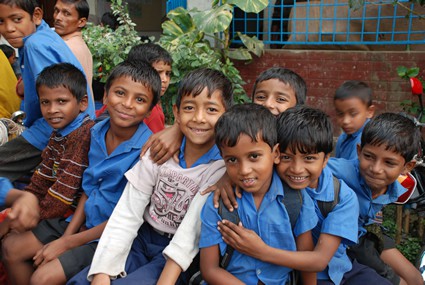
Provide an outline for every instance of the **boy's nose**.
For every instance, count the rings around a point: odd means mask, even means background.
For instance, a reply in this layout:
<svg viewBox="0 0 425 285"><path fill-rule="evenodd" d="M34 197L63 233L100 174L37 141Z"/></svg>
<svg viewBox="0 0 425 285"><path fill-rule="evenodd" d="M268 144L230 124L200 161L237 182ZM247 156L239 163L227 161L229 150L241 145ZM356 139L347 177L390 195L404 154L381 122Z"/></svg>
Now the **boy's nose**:
<svg viewBox="0 0 425 285"><path fill-rule="evenodd" d="M374 161L376 162L371 163L370 168L371 172L374 173L380 173L382 171L382 167L380 162L378 161Z"/></svg>
<svg viewBox="0 0 425 285"><path fill-rule="evenodd" d="M205 119L205 114L204 110L197 110L195 113L194 117L192 118L196 121L199 122L203 122Z"/></svg>
<svg viewBox="0 0 425 285"><path fill-rule="evenodd" d="M246 175L250 173L251 171L251 167L250 163L246 163L242 162L240 164L239 170L239 174L242 175Z"/></svg>

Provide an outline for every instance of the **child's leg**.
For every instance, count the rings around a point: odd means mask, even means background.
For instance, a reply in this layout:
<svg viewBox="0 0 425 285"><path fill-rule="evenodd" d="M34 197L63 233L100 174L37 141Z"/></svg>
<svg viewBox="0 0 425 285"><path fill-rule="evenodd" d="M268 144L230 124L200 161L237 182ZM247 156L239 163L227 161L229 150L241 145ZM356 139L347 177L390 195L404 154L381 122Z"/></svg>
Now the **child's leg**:
<svg viewBox="0 0 425 285"><path fill-rule="evenodd" d="M384 249L381 255L381 259L393 269L396 273L402 279L409 285L423 285L424 282L420 273L395 247L390 249ZM400 284L404 284L401 281Z"/></svg>
<svg viewBox="0 0 425 285"><path fill-rule="evenodd" d="M375 270L365 265L361 264L354 260L352 263L352 269L348 272L345 273L341 284L354 285L374 284L385 285L391 285L392 283L387 279L378 274Z"/></svg>
<svg viewBox="0 0 425 285"><path fill-rule="evenodd" d="M34 270L31 260L39 249L41 249L43 245L35 236L31 231L30 231L19 234L11 234L4 239L2 245L3 262L4 262L7 272L10 285L11 284L28 284L31 276Z"/></svg>

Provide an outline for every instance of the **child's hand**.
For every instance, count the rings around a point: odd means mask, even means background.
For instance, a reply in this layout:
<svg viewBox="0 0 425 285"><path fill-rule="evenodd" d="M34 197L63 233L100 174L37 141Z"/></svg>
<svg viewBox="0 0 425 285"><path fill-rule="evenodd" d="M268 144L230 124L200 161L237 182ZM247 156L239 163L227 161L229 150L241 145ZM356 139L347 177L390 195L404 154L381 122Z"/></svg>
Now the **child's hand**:
<svg viewBox="0 0 425 285"><path fill-rule="evenodd" d="M34 266L37 267L41 266L57 258L63 253L68 250L69 250L68 245L64 238L60 238L47 244L43 246L43 248L39 250L33 258L34 262Z"/></svg>
<svg viewBox="0 0 425 285"><path fill-rule="evenodd" d="M223 237L224 242L238 251L244 254L261 260L261 257L265 252L264 248L268 246L264 242L254 231L244 228L242 224L236 225L228 220L224 220L218 223L218 228Z"/></svg>
<svg viewBox="0 0 425 285"><path fill-rule="evenodd" d="M241 199L242 193L239 187L236 185L234 193L233 186L232 182L226 172L220 179L219 179L215 185L210 186L201 192L202 196L203 195L214 191L214 196L213 200L215 209L219 207L220 196L223 201L224 205L231 211L238 207L237 201L236 200L236 196Z"/></svg>
<svg viewBox="0 0 425 285"><path fill-rule="evenodd" d="M142 148L140 158L144 155L149 148L151 153L151 158L154 162L158 164L162 164L165 162L175 154L177 153L181 145L181 140L182 135L179 129L177 123L171 127L152 135L144 145ZM176 155L174 159L178 161L178 157Z"/></svg>
<svg viewBox="0 0 425 285"><path fill-rule="evenodd" d="M40 216L39 202L36 196L31 193L24 191L22 195L14 202L11 210L8 215L8 217L10 220L10 228L18 232L22 232L34 228L38 224Z"/></svg>
<svg viewBox="0 0 425 285"><path fill-rule="evenodd" d="M96 274L93 279L91 283L93 285L108 285L112 282L110 282L110 278L107 274L101 273L100 274Z"/></svg>

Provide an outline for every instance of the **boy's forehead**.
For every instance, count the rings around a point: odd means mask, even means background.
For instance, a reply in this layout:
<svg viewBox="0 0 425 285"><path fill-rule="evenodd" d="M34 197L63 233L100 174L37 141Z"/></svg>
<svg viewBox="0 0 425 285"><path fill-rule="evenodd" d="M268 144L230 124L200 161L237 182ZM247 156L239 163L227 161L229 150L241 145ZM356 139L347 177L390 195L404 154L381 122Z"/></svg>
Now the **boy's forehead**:
<svg viewBox="0 0 425 285"><path fill-rule="evenodd" d="M214 104L219 105L223 107L225 107L225 105L223 99L223 95L221 90L215 90L211 93L210 91L209 93L208 87L204 87L200 93L198 94L193 93L195 92L188 92L184 94L181 98L181 102L190 101L201 101L205 104Z"/></svg>

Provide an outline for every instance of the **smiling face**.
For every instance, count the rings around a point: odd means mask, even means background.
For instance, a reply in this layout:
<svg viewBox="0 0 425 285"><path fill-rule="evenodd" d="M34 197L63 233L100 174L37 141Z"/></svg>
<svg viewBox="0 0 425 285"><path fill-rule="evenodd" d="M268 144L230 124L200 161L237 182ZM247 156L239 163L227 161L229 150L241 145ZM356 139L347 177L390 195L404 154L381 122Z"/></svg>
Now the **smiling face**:
<svg viewBox="0 0 425 285"><path fill-rule="evenodd" d="M85 111L88 105L88 99L86 94L79 103L74 95L68 89L63 86L52 88L50 88L42 84L38 89L39 98L40 106L41 111L44 118L51 127L55 129L61 129L65 127L73 121L77 117L79 113Z"/></svg>
<svg viewBox="0 0 425 285"><path fill-rule="evenodd" d="M372 196L378 196L386 192L388 185L392 184L397 179L400 174L404 174L414 168L414 162L410 162L406 163L403 156L391 150L386 150L386 145L375 146L367 144L362 148L358 144L358 153L360 173L371 190L372 192Z"/></svg>
<svg viewBox="0 0 425 285"><path fill-rule="evenodd" d="M186 95L182 96L179 109L174 105L173 109L176 120L179 124L181 130L187 140L187 146L193 145L199 150L203 149L203 150L207 151L215 144L214 129L216 123L219 118L225 111L225 107L222 100L221 91L216 90L208 98L208 89L204 88L201 93L194 97L191 95Z"/></svg>
<svg viewBox="0 0 425 285"><path fill-rule="evenodd" d="M233 183L237 185L247 192L253 193L254 196L263 196L269 189L271 182L274 164L279 163L279 152L276 144L272 149L267 143L260 139L256 143L247 135L241 133L235 146L231 147L227 146L221 146L220 148L224 162L225 162L227 173Z"/></svg>
<svg viewBox="0 0 425 285"><path fill-rule="evenodd" d="M296 95L294 89L288 84L284 83L278 79L269 79L258 83L253 97L253 102L257 104L262 105L269 109L272 114L276 116L285 111L289 108L294 107L297 103Z"/></svg>
<svg viewBox="0 0 425 285"><path fill-rule="evenodd" d="M27 12L15 6L16 5L11 6L3 4L0 4L0 33L14 48L19 48L23 46L23 38L30 35L36 31L36 26L41 24L42 18L42 12L40 8L36 8L33 15L31 15Z"/></svg>
<svg viewBox="0 0 425 285"><path fill-rule="evenodd" d="M54 8L54 15L53 13L55 31L62 37L64 37L75 32L76 31L80 31L86 24L87 19L83 17L84 18L79 18L79 15L74 4L70 3L65 3L59 0L58 0Z"/></svg>
<svg viewBox="0 0 425 285"><path fill-rule="evenodd" d="M104 99L104 103L107 107L110 117L111 125L112 125L122 128L128 128L136 131L140 123L150 112L150 107L152 102L153 94L150 88L141 83L133 81L131 77L127 76L121 76L114 79L107 93L105 91Z"/></svg>
<svg viewBox="0 0 425 285"><path fill-rule="evenodd" d="M354 97L344 99L338 99L334 100L334 103L336 111L337 121L338 125L342 128L345 133L350 135L360 130L366 121L366 120L372 118L374 114L374 106L372 105L368 107L360 98Z"/></svg>
<svg viewBox="0 0 425 285"><path fill-rule="evenodd" d="M289 148L280 154L280 162L277 166L277 171L281 179L289 186L294 189L300 190L306 188L306 187L317 188L318 184L318 180L321 174L323 169L326 165L330 155L327 155L323 152L311 154L305 154L298 151L298 149L295 154Z"/></svg>
<svg viewBox="0 0 425 285"><path fill-rule="evenodd" d="M160 76L161 80L161 96L164 95L169 86L171 77L171 66L163 61L157 61L152 64L152 67L157 71Z"/></svg>

